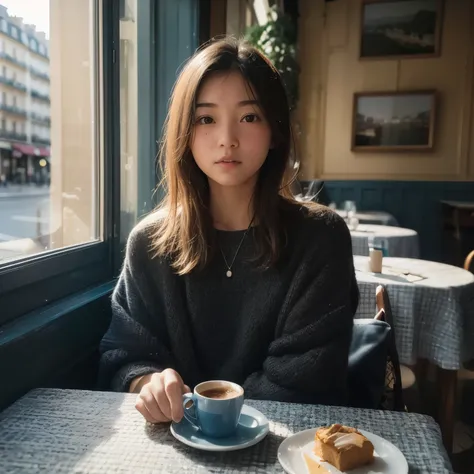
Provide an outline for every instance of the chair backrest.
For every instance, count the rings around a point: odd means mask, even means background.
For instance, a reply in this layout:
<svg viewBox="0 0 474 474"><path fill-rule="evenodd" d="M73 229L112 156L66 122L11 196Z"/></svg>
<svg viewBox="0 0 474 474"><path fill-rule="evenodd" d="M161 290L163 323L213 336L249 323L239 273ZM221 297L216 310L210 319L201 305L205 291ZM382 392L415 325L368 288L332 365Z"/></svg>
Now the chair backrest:
<svg viewBox="0 0 474 474"><path fill-rule="evenodd" d="M472 250L468 255L465 260L464 263L464 269L470 271L471 271L471 266L474 260L474 250Z"/></svg>
<svg viewBox="0 0 474 474"><path fill-rule="evenodd" d="M406 410L403 398L402 382L399 358L396 346L396 342L394 322L391 306L387 290L380 284L376 290L376 301L377 313L376 318L381 317L390 325L391 329L389 338L389 342L387 358L384 398L382 402L382 407L393 410L400 411Z"/></svg>
<svg viewBox="0 0 474 474"><path fill-rule="evenodd" d="M357 407L368 408L378 408L403 411L404 407L402 391L400 368L395 342L392 313L387 291L381 285L376 290L377 312L373 319L355 319L349 357L349 382L350 404Z"/></svg>

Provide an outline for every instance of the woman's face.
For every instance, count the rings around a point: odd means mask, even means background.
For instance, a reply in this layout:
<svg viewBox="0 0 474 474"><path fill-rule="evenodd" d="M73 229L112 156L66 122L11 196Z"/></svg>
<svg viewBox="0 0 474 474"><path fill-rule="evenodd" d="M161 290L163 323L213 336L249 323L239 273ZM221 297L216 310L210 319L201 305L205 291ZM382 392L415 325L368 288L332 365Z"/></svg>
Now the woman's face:
<svg viewBox="0 0 474 474"><path fill-rule="evenodd" d="M198 166L208 178L211 187L218 186L254 186L257 181L259 171L266 159L271 145L271 129L257 101L249 89L248 85L239 72L214 73L204 81L198 92L194 119L193 134L190 146L195 161Z"/></svg>

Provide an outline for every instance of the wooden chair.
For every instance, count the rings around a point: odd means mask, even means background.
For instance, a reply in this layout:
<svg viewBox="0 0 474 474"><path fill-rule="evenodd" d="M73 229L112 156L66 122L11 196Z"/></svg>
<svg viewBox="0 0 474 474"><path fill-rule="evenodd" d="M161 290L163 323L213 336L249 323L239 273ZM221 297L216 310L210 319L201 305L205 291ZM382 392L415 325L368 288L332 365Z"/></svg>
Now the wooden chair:
<svg viewBox="0 0 474 474"><path fill-rule="evenodd" d="M393 320L392 309L390 305L390 300L386 289L380 284L375 291L375 296L377 308L377 314L376 319L380 319L380 314L385 315L385 320L389 323L392 328L393 337L395 338L395 330ZM415 372L405 365L400 364L400 369L401 389L406 390L413 386L416 381Z"/></svg>
<svg viewBox="0 0 474 474"><path fill-rule="evenodd" d="M401 372L401 368L399 362L398 353L395 342L395 330L393 322L393 318L387 292L383 286L379 285L376 289L376 303L377 313L374 319L382 320L388 323L391 328L391 349L389 350L386 368L384 397L381 408L401 411L406 409L403 399Z"/></svg>
<svg viewBox="0 0 474 474"><path fill-rule="evenodd" d="M468 255L465 260L464 263L464 269L470 271L471 267L472 262L473 264L474 256L474 250L472 250Z"/></svg>

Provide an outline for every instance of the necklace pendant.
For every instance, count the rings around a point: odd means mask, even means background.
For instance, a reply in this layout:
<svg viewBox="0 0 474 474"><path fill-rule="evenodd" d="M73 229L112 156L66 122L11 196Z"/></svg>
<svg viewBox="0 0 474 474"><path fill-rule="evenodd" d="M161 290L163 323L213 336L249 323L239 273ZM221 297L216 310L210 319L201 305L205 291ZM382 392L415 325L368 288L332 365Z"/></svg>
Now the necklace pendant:
<svg viewBox="0 0 474 474"><path fill-rule="evenodd" d="M232 272L233 271L229 270L226 272L226 276L229 278L233 277L232 276Z"/></svg>

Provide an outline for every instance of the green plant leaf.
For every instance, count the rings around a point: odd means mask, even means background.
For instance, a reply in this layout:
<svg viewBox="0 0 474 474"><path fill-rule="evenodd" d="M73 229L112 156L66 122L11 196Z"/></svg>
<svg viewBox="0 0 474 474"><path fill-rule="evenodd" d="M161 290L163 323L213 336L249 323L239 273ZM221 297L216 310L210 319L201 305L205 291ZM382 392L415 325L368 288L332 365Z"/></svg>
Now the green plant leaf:
<svg viewBox="0 0 474 474"><path fill-rule="evenodd" d="M253 25L247 28L244 39L266 55L274 65L279 72L285 85L291 110L295 108L298 98L298 81L300 69L296 58L297 44L297 33L296 26L291 17L280 12L277 7L272 7L269 13L267 23L263 25Z"/></svg>

